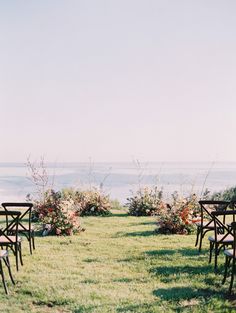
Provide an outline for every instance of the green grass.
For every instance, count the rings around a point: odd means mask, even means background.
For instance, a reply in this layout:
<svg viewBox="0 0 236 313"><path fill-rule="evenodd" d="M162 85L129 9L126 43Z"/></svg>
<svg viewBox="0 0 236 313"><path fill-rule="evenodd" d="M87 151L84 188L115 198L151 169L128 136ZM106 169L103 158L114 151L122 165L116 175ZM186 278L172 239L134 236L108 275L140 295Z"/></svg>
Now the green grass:
<svg viewBox="0 0 236 313"><path fill-rule="evenodd" d="M155 219L151 217L129 217L121 211L117 211L110 217L86 217L81 220L86 231L76 236L68 237L36 237L36 249L33 255L29 255L28 242L24 240L23 252L24 264L16 274L14 259L11 255L12 267L17 284L13 287L8 278L10 295L6 296L0 285L0 312L69 312L78 313L135 312L139 313L166 312L233 312L236 308L234 300L227 298L228 280L225 286L221 286L222 274L214 275L213 266L208 264L207 239L204 240L203 252L199 255L194 245L195 241L195 235L187 236L175 235L158 235L154 234L155 224ZM224 259L222 255L219 259L220 270L223 270Z"/></svg>

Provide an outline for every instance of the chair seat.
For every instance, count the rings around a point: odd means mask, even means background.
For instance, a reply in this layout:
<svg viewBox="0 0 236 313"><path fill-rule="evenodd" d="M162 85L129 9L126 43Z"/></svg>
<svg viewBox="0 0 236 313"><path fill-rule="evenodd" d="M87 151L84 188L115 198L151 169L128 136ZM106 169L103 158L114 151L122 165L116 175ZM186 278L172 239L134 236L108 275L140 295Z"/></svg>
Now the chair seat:
<svg viewBox="0 0 236 313"><path fill-rule="evenodd" d="M0 236L0 246L2 242L4 244L9 243L16 243L16 237L14 236L8 236L8 238L4 236ZM18 242L21 242L21 238L19 236L18 238Z"/></svg>
<svg viewBox="0 0 236 313"><path fill-rule="evenodd" d="M3 258L8 256L8 251L6 250L0 250L0 258Z"/></svg>
<svg viewBox="0 0 236 313"><path fill-rule="evenodd" d="M224 253L227 257L228 256L232 258L234 257L233 253L233 249L226 249L225 251L224 249Z"/></svg>
<svg viewBox="0 0 236 313"><path fill-rule="evenodd" d="M29 232L30 231L29 227L30 226L24 225L24 227L20 225L18 227L18 231L28 231ZM11 230L15 230L16 228L16 226L15 226L11 228ZM33 225L32 227L31 225L31 231L35 230L34 229Z"/></svg>
<svg viewBox="0 0 236 313"><path fill-rule="evenodd" d="M195 224L199 227L203 226L203 227L211 229L214 229L214 223L212 220L210 223L208 222L210 221L204 221L202 225L201 222L196 222ZM209 225L207 225L208 223L209 223Z"/></svg>
<svg viewBox="0 0 236 313"><path fill-rule="evenodd" d="M217 241L214 236L210 236L209 235L208 240L212 242L223 243L233 243L234 239L232 235L230 234L228 234L225 238L225 235L223 234L219 234L221 235L217 235Z"/></svg>

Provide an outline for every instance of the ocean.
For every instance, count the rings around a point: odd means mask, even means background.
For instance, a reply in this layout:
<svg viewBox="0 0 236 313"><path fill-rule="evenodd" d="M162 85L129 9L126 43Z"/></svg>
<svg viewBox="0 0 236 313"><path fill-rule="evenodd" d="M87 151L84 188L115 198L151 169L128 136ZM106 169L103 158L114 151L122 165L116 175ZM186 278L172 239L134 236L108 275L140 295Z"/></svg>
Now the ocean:
<svg viewBox="0 0 236 313"><path fill-rule="evenodd" d="M156 186L163 188L164 194L167 198L173 191L177 191L184 195L190 192L194 192L200 195L203 189L208 188L211 192L220 191L236 185L236 162L215 163L203 162L196 163L190 162L147 162L143 163L133 162L123 162L121 163L68 163L46 164L46 167L49 179L49 185L56 190L71 187L85 189L95 187L102 187L105 193L109 194L111 198L119 200L122 204L126 204L126 199L131 196L139 187L150 186ZM0 163L0 201L25 201L27 194L35 195L36 189L30 178L31 176L25 163Z"/></svg>

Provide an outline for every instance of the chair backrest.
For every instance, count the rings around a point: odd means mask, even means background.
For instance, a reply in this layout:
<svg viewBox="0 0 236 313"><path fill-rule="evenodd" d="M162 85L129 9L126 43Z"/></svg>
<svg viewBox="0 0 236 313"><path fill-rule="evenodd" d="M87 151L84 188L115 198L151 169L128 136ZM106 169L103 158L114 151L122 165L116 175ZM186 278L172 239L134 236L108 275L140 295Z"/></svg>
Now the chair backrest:
<svg viewBox="0 0 236 313"><path fill-rule="evenodd" d="M203 225L204 216L206 216L209 220L209 225L214 219L213 215L212 217L212 212L214 211L218 211L222 212L226 211L229 207L231 203L230 201L226 201L210 200L201 200L199 201L201 213L201 222ZM225 216L223 216L223 223L225 223Z"/></svg>
<svg viewBox="0 0 236 313"><path fill-rule="evenodd" d="M14 239L15 237L15 241L18 241L18 234L19 218L21 214L21 212L19 211L14 211L10 210L8 211L0 211L0 237L1 236L9 241L9 243L14 243ZM11 231L14 226L14 233L11 232ZM1 218L2 216L3 218L2 220ZM0 240L0 244L1 246L1 242ZM13 239L10 238L12 238L13 236Z"/></svg>
<svg viewBox="0 0 236 313"><path fill-rule="evenodd" d="M215 211L211 212L213 218L214 224L214 234L216 239L219 233L223 235L220 240L220 241L224 241L224 240L228 235L232 235L234 238L234 233L233 229L231 225L234 223L236 214L236 210L230 210L226 211ZM227 216L231 218L231 221L229 221L233 223L230 223L226 224L219 218L223 216L223 217L224 222Z"/></svg>
<svg viewBox="0 0 236 313"><path fill-rule="evenodd" d="M21 213L19 217L19 227L20 225L22 229L26 231L31 229L32 211L33 205L32 203L22 202L5 202L1 204L3 205L2 206L6 212L14 208L15 209ZM26 222L28 225L27 224L28 230L26 227ZM9 215L6 217L8 220ZM11 226L14 227L14 226L15 225Z"/></svg>

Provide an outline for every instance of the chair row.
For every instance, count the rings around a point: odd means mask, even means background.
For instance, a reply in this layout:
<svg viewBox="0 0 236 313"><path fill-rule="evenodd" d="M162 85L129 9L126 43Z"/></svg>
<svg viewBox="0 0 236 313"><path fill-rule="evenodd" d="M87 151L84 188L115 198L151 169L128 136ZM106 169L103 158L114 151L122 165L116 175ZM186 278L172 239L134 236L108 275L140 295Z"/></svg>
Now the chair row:
<svg viewBox="0 0 236 313"><path fill-rule="evenodd" d="M201 216L200 221L197 225L197 234L195 246L199 245L198 249L200 253L201 252L203 237L204 239L205 234L211 231L212 232L208 238L210 248L209 251L209 263L211 263L214 254L214 269L216 273L217 267L218 256L222 249L225 255L225 266L224 277L222 283L225 283L228 274L228 270L231 264L231 279L229 289L229 293L231 293L233 285L235 271L236 253L236 202L222 201L199 201L200 206L201 210Z"/></svg>
<svg viewBox="0 0 236 313"><path fill-rule="evenodd" d="M10 263L9 258L9 249L12 250L15 257L16 269L18 272L19 268L19 261L21 265L23 265L22 252L22 240L21 235L24 235L27 239L29 243L29 247L31 255L35 246L35 238L34 229L31 222L32 220L32 215L33 203L14 203L6 202L2 204L2 211L0 208L0 248L1 246L0 255L0 273L2 280L5 292L8 293L8 290L6 285L4 271L3 272L2 260L8 268L9 275L13 284L14 284L14 280L12 276Z"/></svg>

